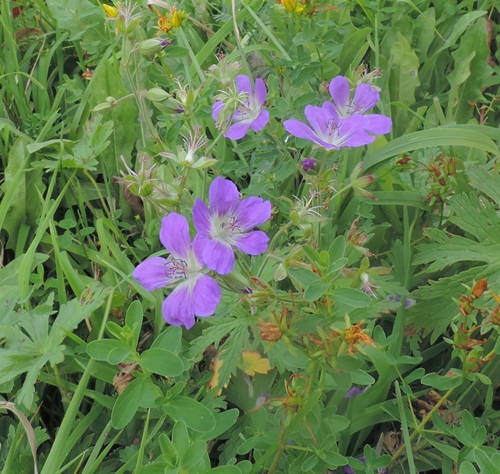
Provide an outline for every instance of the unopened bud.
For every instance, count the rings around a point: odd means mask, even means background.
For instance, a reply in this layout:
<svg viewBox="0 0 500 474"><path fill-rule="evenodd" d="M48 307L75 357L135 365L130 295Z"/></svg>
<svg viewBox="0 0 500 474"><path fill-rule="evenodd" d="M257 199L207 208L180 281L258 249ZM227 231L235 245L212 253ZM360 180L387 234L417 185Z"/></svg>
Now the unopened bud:
<svg viewBox="0 0 500 474"><path fill-rule="evenodd" d="M155 55L161 51L170 44L169 41L155 38L151 38L146 40L139 43L139 50L142 55L147 59L152 59Z"/></svg>
<svg viewBox="0 0 500 474"><path fill-rule="evenodd" d="M301 166L302 164L302 169L309 174L313 174L311 173L318 170L316 169L318 164L314 159L310 158L304 158L302 161Z"/></svg>
<svg viewBox="0 0 500 474"><path fill-rule="evenodd" d="M327 82L323 81L320 85L319 87L319 91L321 95L326 96L330 95L329 94L329 82Z"/></svg>
<svg viewBox="0 0 500 474"><path fill-rule="evenodd" d="M477 298L481 297L483 293L487 290L488 286L487 280L485 278L481 278L483 279L478 280L474 286L472 290L472 295L476 298Z"/></svg>
<svg viewBox="0 0 500 474"><path fill-rule="evenodd" d="M148 90L146 95L147 99L148 99L154 102L162 102L170 98L171 96L167 92L160 88L153 88L149 90Z"/></svg>
<svg viewBox="0 0 500 474"><path fill-rule="evenodd" d="M116 18L118 15L118 10L113 6L105 4L102 4L103 7L108 18Z"/></svg>
<svg viewBox="0 0 500 474"><path fill-rule="evenodd" d="M109 102L104 102L95 106L92 110L92 112L103 113L105 113L111 110L112 106Z"/></svg>
<svg viewBox="0 0 500 474"><path fill-rule="evenodd" d="M259 336L261 340L273 342L278 341L281 337L282 333L281 329L277 326L269 322L268 322L261 326L260 329Z"/></svg>

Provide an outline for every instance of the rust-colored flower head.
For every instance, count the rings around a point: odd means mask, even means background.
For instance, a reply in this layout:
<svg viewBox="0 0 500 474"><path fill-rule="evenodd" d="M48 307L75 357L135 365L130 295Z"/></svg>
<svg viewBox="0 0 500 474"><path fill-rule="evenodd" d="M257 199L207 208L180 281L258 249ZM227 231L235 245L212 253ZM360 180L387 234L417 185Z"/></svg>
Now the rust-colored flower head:
<svg viewBox="0 0 500 474"><path fill-rule="evenodd" d="M349 354L352 355L355 349L355 345L358 343L369 344L375 347L373 339L368 336L365 331L361 330L361 326L364 322L363 320L355 325L350 327L346 329L344 333L344 337L345 341L349 343Z"/></svg>
<svg viewBox="0 0 500 474"><path fill-rule="evenodd" d="M259 336L261 340L265 341L274 342L278 341L282 337L282 332L280 328L270 322L265 322L260 328Z"/></svg>
<svg viewBox="0 0 500 474"><path fill-rule="evenodd" d="M487 280L485 278L481 278L481 279L477 281L472 290L472 295L476 298L477 298L481 297L483 293L487 290L488 286Z"/></svg>

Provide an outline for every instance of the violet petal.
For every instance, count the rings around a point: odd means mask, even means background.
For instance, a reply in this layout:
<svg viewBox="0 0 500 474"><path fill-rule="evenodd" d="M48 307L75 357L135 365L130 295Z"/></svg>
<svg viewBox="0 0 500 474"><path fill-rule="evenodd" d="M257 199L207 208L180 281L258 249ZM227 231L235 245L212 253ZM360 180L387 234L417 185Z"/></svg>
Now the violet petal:
<svg viewBox="0 0 500 474"><path fill-rule="evenodd" d="M151 291L167 286L176 280L168 277L168 265L169 261L167 259L160 257L151 257L138 265L135 269L133 273L134 278L136 278L146 290Z"/></svg>
<svg viewBox="0 0 500 474"><path fill-rule="evenodd" d="M262 109L256 118L250 125L254 132L258 132L262 130L269 121L269 112L270 111Z"/></svg>
<svg viewBox="0 0 500 474"><path fill-rule="evenodd" d="M225 105L223 101L217 101L212 107L212 117L214 121L217 121L218 117L224 106Z"/></svg>
<svg viewBox="0 0 500 474"><path fill-rule="evenodd" d="M250 123L246 122L236 122L229 127L227 131L224 135L224 137L234 140L238 140L244 137L248 131L250 127Z"/></svg>
<svg viewBox="0 0 500 474"><path fill-rule="evenodd" d="M264 253L267 249L269 239L265 232L261 231L253 231L246 234L236 237L234 245L240 250L250 255L258 255Z"/></svg>
<svg viewBox="0 0 500 474"><path fill-rule="evenodd" d="M195 201L192 211L194 225L197 231L203 234L208 235L210 232L211 226L210 217L210 213L205 203L201 199L197 198Z"/></svg>
<svg viewBox="0 0 500 474"><path fill-rule="evenodd" d="M376 104L380 98L378 90L373 87L369 84L362 84L357 86L352 103L353 108L352 113L359 113L363 114L373 108Z"/></svg>
<svg viewBox="0 0 500 474"><path fill-rule="evenodd" d="M383 135L389 133L392 127L392 121L390 118L383 115L375 114L365 115L365 119L367 123L365 126L365 130L369 133L379 135Z"/></svg>
<svg viewBox="0 0 500 474"><path fill-rule="evenodd" d="M259 105L263 106L266 100L267 94L267 89L265 84L262 79L258 78L257 78L255 82L255 96Z"/></svg>
<svg viewBox="0 0 500 474"><path fill-rule="evenodd" d="M174 257L178 258L187 259L191 241L189 233L189 227L187 219L182 215L175 213L170 213L169 215L163 218L160 233L160 240L163 245Z"/></svg>
<svg viewBox="0 0 500 474"><path fill-rule="evenodd" d="M209 201L211 213L216 213L222 216L226 215L231 211L236 208L239 202L239 193L235 184L231 181L218 176L212 183L209 190Z"/></svg>
<svg viewBox="0 0 500 474"><path fill-rule="evenodd" d="M333 99L335 105L341 116L345 117L345 115L348 111L348 107L350 102L350 88L348 80L342 76L336 76L330 83L329 87L329 91Z"/></svg>
<svg viewBox="0 0 500 474"><path fill-rule="evenodd" d="M213 314L221 298L221 290L218 284L210 277L206 275L201 275L196 282L193 291L194 311L195 315L202 317L209 316Z"/></svg>
<svg viewBox="0 0 500 474"><path fill-rule="evenodd" d="M235 213L237 216L238 224L243 232L251 229L266 222L271 216L272 207L270 201L265 201L259 197L252 196L244 199L236 206Z"/></svg>
<svg viewBox="0 0 500 474"><path fill-rule="evenodd" d="M222 275L230 273L233 269L235 257L234 252L231 247L215 240L206 238L200 238L203 242L203 261L209 269L216 271Z"/></svg>
<svg viewBox="0 0 500 474"><path fill-rule="evenodd" d="M239 93L245 92L251 95L252 93L252 87L251 82L249 77L245 75L238 75L236 78L237 87Z"/></svg>
<svg viewBox="0 0 500 474"><path fill-rule="evenodd" d="M178 326L179 325L184 325L188 330L194 325L195 321L194 305L192 295L189 290L189 286L186 284L182 284L172 291L172 292L165 300L162 307L163 316L167 323Z"/></svg>

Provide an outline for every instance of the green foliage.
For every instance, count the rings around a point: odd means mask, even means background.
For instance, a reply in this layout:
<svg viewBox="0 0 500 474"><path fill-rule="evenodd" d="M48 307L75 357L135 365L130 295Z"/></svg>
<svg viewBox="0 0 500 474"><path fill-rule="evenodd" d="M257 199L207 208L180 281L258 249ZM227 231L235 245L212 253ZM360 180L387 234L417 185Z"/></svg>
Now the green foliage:
<svg viewBox="0 0 500 474"><path fill-rule="evenodd" d="M428 0L333 2L182 2L175 7L162 1L110 2L105 5L94 0L0 1L0 164L0 393L25 423L3 415L0 420L0 468L4 474L33 472L33 449L40 472L222 474L341 472L348 464L356 473L391 472L496 472L499 463L498 416L500 297L500 210L498 72L500 11L494 0L432 2ZM244 197L258 196L272 203L272 218L260 227L269 236L268 251L258 256L238 252L234 270L226 276L204 269L223 288L216 314L198 319L190 330L164 324L162 307L173 289L147 291L133 276L134 267L151 256L167 257L158 237L163 216L174 211L190 219L195 199L206 200L215 175L233 180ZM368 146L328 151L287 134L283 121L304 118L304 107L330 100L328 84L336 75L345 75L353 88L364 81L379 87L381 99L374 111L392 118L392 131ZM270 121L263 130L236 141L226 139L211 118L216 97L242 102L233 91L237 73L265 80ZM302 168L305 157L317 161L310 171Z"/></svg>

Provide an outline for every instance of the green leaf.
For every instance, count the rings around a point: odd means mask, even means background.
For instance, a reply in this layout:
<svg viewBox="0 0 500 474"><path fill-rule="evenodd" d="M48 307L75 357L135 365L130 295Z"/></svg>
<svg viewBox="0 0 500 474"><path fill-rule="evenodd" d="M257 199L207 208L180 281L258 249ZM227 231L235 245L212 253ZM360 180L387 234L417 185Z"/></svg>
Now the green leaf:
<svg viewBox="0 0 500 474"><path fill-rule="evenodd" d="M182 330L180 326L170 326L163 331L156 339L152 344L151 349L158 348L164 349L172 352L176 354L180 352L182 345Z"/></svg>
<svg viewBox="0 0 500 474"><path fill-rule="evenodd" d="M132 352L130 348L123 345L124 346L120 346L113 349L109 352L107 361L112 365L116 365L126 360Z"/></svg>
<svg viewBox="0 0 500 474"><path fill-rule="evenodd" d="M319 281L320 277L317 274L306 268L298 267L289 267L287 271L288 271L289 276L297 281L305 287L308 287L312 282Z"/></svg>
<svg viewBox="0 0 500 474"><path fill-rule="evenodd" d="M461 146L474 148L492 153L497 156L500 155L500 151L494 142L484 134L475 131L449 127L439 127L434 129L415 132L403 136L393 140L373 153L368 155L365 161L364 172L365 172L391 158L400 154L429 147L438 147Z"/></svg>
<svg viewBox="0 0 500 474"><path fill-rule="evenodd" d="M137 118L137 111L131 100L123 100L112 107L111 111L103 114L103 120L112 121L113 126L111 140L111 144L101 156L101 160L108 174L109 178L120 175L119 171L123 165L120 161L120 156L124 156L125 160L130 163L131 152L134 147L136 136L134 123L135 125ZM94 107L98 104L105 102L107 97L112 97L118 100L128 95L128 91L122 84L121 77L106 58L101 58L97 67L94 72L92 80L90 84L91 91L90 106ZM128 204L123 199L123 207L128 208Z"/></svg>
<svg viewBox="0 0 500 474"><path fill-rule="evenodd" d="M165 57L172 59L177 59L187 57L189 54L189 50L186 48L179 46L167 46L169 47L164 50L164 53Z"/></svg>
<svg viewBox="0 0 500 474"><path fill-rule="evenodd" d="M130 352L130 349L122 342L117 340L109 339L100 339L102 340L93 341L88 344L86 349L88 355L94 359L102 361L108 361L109 354L116 349L128 350L126 351Z"/></svg>
<svg viewBox="0 0 500 474"><path fill-rule="evenodd" d="M143 311L141 302L135 299L130 305L127 311L125 321L127 327L131 330L135 331L132 343L131 344L132 347L136 348L139 340L143 318Z"/></svg>
<svg viewBox="0 0 500 474"><path fill-rule="evenodd" d="M173 353L167 350L160 348L152 348L141 353L140 362L141 367L156 374L165 376L166 377L176 377L182 374L184 370L184 365L181 359Z"/></svg>
<svg viewBox="0 0 500 474"><path fill-rule="evenodd" d="M181 467L187 471L185 472L190 472L189 470L192 468L206 456L207 451L206 442L198 440L189 445L189 446L183 454L181 458L180 463Z"/></svg>
<svg viewBox="0 0 500 474"><path fill-rule="evenodd" d="M492 473L498 471L499 466L494 464L483 450L479 448L475 448L472 452L475 460L479 466L481 472L486 473Z"/></svg>
<svg viewBox="0 0 500 474"><path fill-rule="evenodd" d="M451 388L458 387L463 383L464 379L461 375L453 376L441 376L435 373L431 373L426 375L422 378L421 383L425 385L430 386L438 390L448 390Z"/></svg>
<svg viewBox="0 0 500 474"><path fill-rule="evenodd" d="M371 300L370 296L359 290L348 288L336 287L330 294L331 298L336 301L343 304L350 306L354 308L363 308L369 306L372 300Z"/></svg>
<svg viewBox="0 0 500 474"><path fill-rule="evenodd" d="M142 376L132 381L118 397L113 408L111 416L111 421L113 428L118 429L124 428L134 417L139 407L144 391L146 381Z"/></svg>
<svg viewBox="0 0 500 474"><path fill-rule="evenodd" d="M167 402L165 409L168 414L175 420L184 422L187 427L195 431L206 432L213 430L215 428L216 424L214 416L209 409L200 403L192 399L185 397L175 397Z"/></svg>
<svg viewBox="0 0 500 474"><path fill-rule="evenodd" d="M219 466L215 468L213 468L206 473L208 474L241 474L241 471L235 466Z"/></svg>
<svg viewBox="0 0 500 474"><path fill-rule="evenodd" d="M304 293L304 299L310 302L318 300L330 287L330 283L325 282L321 280L317 280L308 285Z"/></svg>
<svg viewBox="0 0 500 474"><path fill-rule="evenodd" d="M460 464L459 473L460 474L478 474L478 472L472 464L468 461L465 461Z"/></svg>

